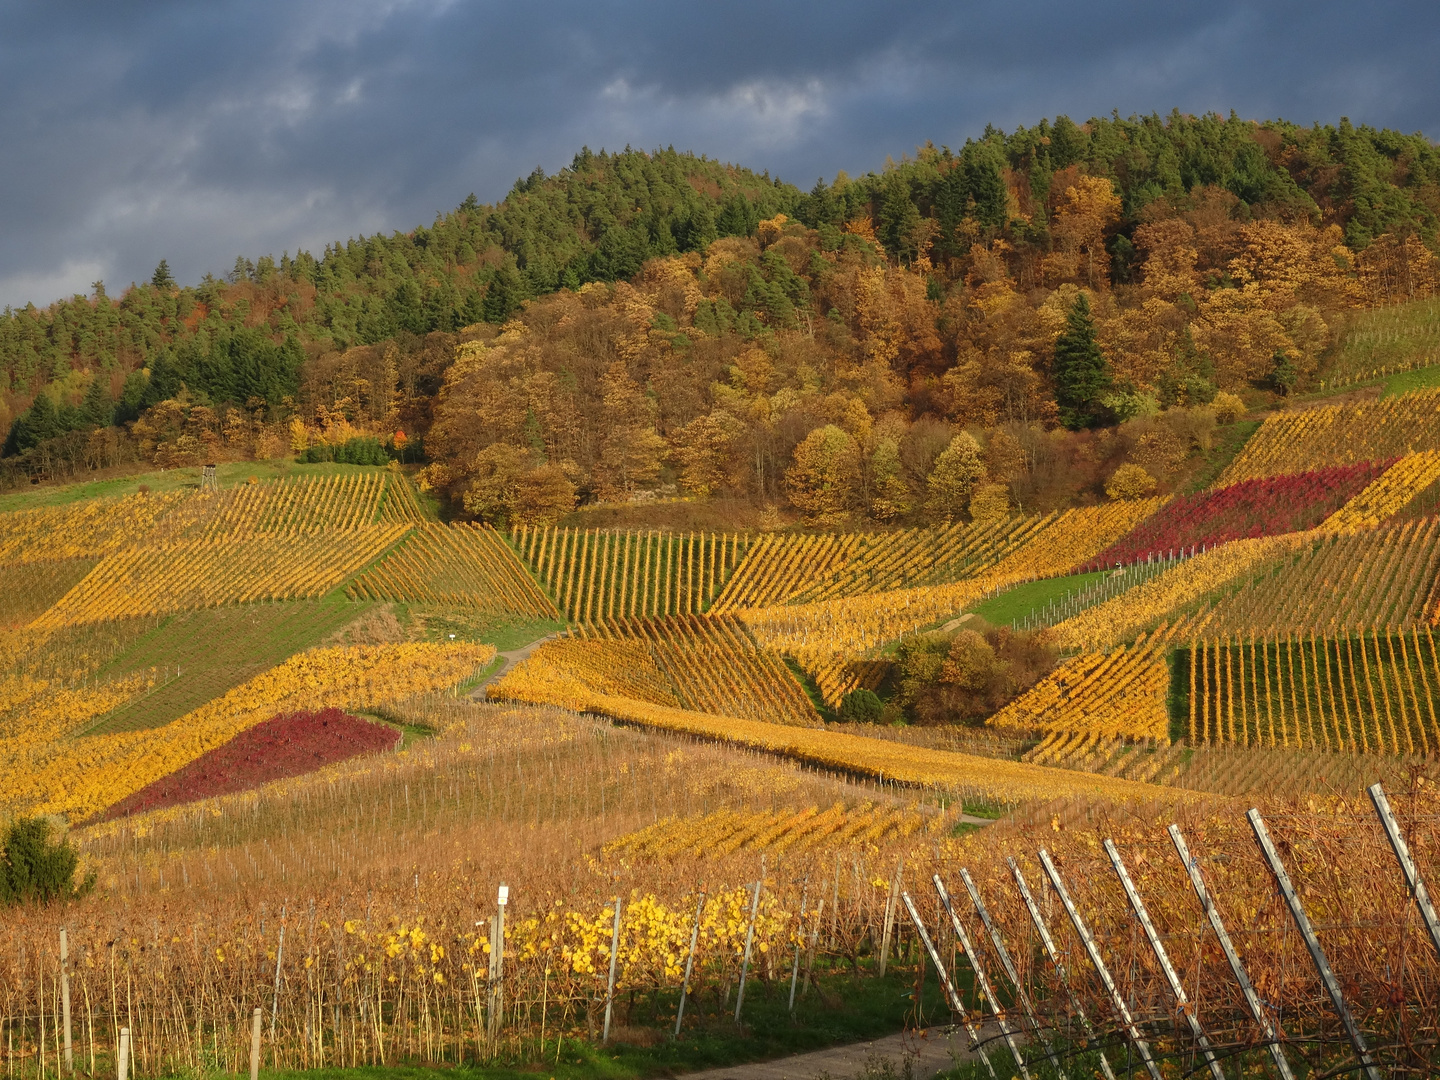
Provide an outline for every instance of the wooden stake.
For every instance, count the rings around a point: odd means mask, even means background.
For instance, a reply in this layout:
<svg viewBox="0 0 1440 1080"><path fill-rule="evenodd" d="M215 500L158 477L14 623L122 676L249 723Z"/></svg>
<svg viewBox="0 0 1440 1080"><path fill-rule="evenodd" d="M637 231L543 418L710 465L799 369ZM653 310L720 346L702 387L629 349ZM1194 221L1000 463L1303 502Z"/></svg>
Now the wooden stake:
<svg viewBox="0 0 1440 1080"><path fill-rule="evenodd" d="M66 1072L73 1072L72 1034L70 988L68 970L68 949L67 930L61 927L60 934L61 995L63 1033L64 1065Z"/></svg>
<svg viewBox="0 0 1440 1080"><path fill-rule="evenodd" d="M251 1044L250 1049L250 1080L258 1080L260 1066L262 1010L259 1006L253 1010L252 1017Z"/></svg>
<svg viewBox="0 0 1440 1080"><path fill-rule="evenodd" d="M760 879L755 882L743 953L742 966L737 994L735 1017L736 1024L740 1023L745 987L751 955L754 933L754 929L758 911L758 901L763 883L764 869L764 857L762 856Z"/></svg>
<svg viewBox="0 0 1440 1080"><path fill-rule="evenodd" d="M614 917L603 1029L602 1036L602 1043L608 1043L612 1017L614 990L616 979L621 926L621 898L617 896L614 900Z"/></svg>
<svg viewBox="0 0 1440 1080"><path fill-rule="evenodd" d="M1267 1048L1282 1080L1295 1080L1265 1007L1252 985L1221 918L1210 897L1199 868L1198 858L1192 857L1177 824L1171 824L1168 830L1181 861L1186 869L1198 899L1210 922L1253 1017L1265 1035Z"/></svg>
<svg viewBox="0 0 1440 1080"><path fill-rule="evenodd" d="M679 1037L682 1022L698 938L698 933L702 916L706 894L703 889L699 895L682 985L682 990L677 1011L675 1031L675 1037Z"/></svg>
<svg viewBox="0 0 1440 1080"><path fill-rule="evenodd" d="M117 1055L117 1080L128 1080L130 1047L130 1027L121 1027Z"/></svg>
<svg viewBox="0 0 1440 1080"><path fill-rule="evenodd" d="M899 897L903 872L903 856L897 860L897 868L887 899L883 922L882 939L879 958L878 971L879 977L884 978L888 959L888 955L894 922L895 910Z"/></svg>
<svg viewBox="0 0 1440 1080"><path fill-rule="evenodd" d="M1257 809L1251 808L1246 815L1258 844L1305 944L1315 967L1356 1054L1358 1062L1370 1080L1381 1080L1380 1070L1371 1055L1362 1032L1344 1001L1341 988L1270 837L1267 827Z"/></svg>

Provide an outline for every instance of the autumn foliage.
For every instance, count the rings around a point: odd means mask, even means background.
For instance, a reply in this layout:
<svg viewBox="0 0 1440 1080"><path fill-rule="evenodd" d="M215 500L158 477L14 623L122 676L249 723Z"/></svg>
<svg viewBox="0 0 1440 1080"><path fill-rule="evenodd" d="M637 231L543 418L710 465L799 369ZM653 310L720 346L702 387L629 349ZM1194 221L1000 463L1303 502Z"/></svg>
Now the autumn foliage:
<svg viewBox="0 0 1440 1080"><path fill-rule="evenodd" d="M111 806L98 820L105 820L251 789L270 781L300 775L358 755L396 747L402 735L397 730L329 708L316 712L296 712L273 717L239 733L233 739Z"/></svg>

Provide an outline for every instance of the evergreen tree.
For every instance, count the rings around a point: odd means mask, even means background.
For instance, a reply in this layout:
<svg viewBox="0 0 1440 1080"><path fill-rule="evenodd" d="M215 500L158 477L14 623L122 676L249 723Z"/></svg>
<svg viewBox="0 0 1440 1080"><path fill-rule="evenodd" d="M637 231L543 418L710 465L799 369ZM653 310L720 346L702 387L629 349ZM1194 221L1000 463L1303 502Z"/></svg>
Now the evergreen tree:
<svg viewBox="0 0 1440 1080"><path fill-rule="evenodd" d="M168 292L176 287L176 282L169 269L167 260L162 258L156 268L152 276L151 283L153 287L159 290Z"/></svg>
<svg viewBox="0 0 1440 1080"><path fill-rule="evenodd" d="M48 439L56 437L63 432L60 415L49 395L42 392L37 395L32 405L13 422L4 450L5 455L21 453Z"/></svg>
<svg viewBox="0 0 1440 1080"><path fill-rule="evenodd" d="M111 425L114 408L106 384L108 380L103 373L96 373L87 391L80 410L84 425L89 428L101 428Z"/></svg>
<svg viewBox="0 0 1440 1080"><path fill-rule="evenodd" d="M1086 294L1080 293L1067 316L1066 328L1056 341L1053 374L1056 401L1062 423L1073 431L1094 426L1104 418L1104 409L1099 398L1111 385L1107 362L1096 341L1094 324Z"/></svg>
<svg viewBox="0 0 1440 1080"><path fill-rule="evenodd" d="M879 214L877 234L888 253L900 262L907 263L914 259L917 253L915 238L921 217L912 199L909 185L904 176L897 171L890 174L885 183Z"/></svg>

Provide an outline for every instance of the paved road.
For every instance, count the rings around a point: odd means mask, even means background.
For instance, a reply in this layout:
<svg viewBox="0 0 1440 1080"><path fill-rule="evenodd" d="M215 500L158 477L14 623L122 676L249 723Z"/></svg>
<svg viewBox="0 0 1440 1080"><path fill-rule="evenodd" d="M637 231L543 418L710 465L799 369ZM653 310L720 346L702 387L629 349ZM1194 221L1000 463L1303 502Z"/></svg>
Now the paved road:
<svg viewBox="0 0 1440 1080"><path fill-rule="evenodd" d="M683 1080L844 1080L863 1077L867 1080L928 1080L960 1063L972 1060L975 1056L968 1048L968 1039L962 1028L951 1032L937 1027L922 1033L913 1032L895 1035L869 1042L808 1053L766 1062L752 1063L683 1074ZM991 1042L986 1051L999 1069L997 1054L1006 1054L1003 1044ZM984 1039L997 1033L987 1027L981 1033Z"/></svg>

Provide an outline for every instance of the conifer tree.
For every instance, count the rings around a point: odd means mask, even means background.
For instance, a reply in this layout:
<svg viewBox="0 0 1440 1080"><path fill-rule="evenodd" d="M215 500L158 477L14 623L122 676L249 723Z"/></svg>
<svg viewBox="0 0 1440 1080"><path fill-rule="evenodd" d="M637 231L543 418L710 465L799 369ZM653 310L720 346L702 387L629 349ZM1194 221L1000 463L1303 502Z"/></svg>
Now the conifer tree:
<svg viewBox="0 0 1440 1080"><path fill-rule="evenodd" d="M1056 400L1062 423L1072 431L1094 426L1102 420L1105 410L1099 398L1111 385L1107 362L1096 341L1095 330L1088 299L1081 292L1067 316L1066 328L1056 341L1053 373Z"/></svg>

